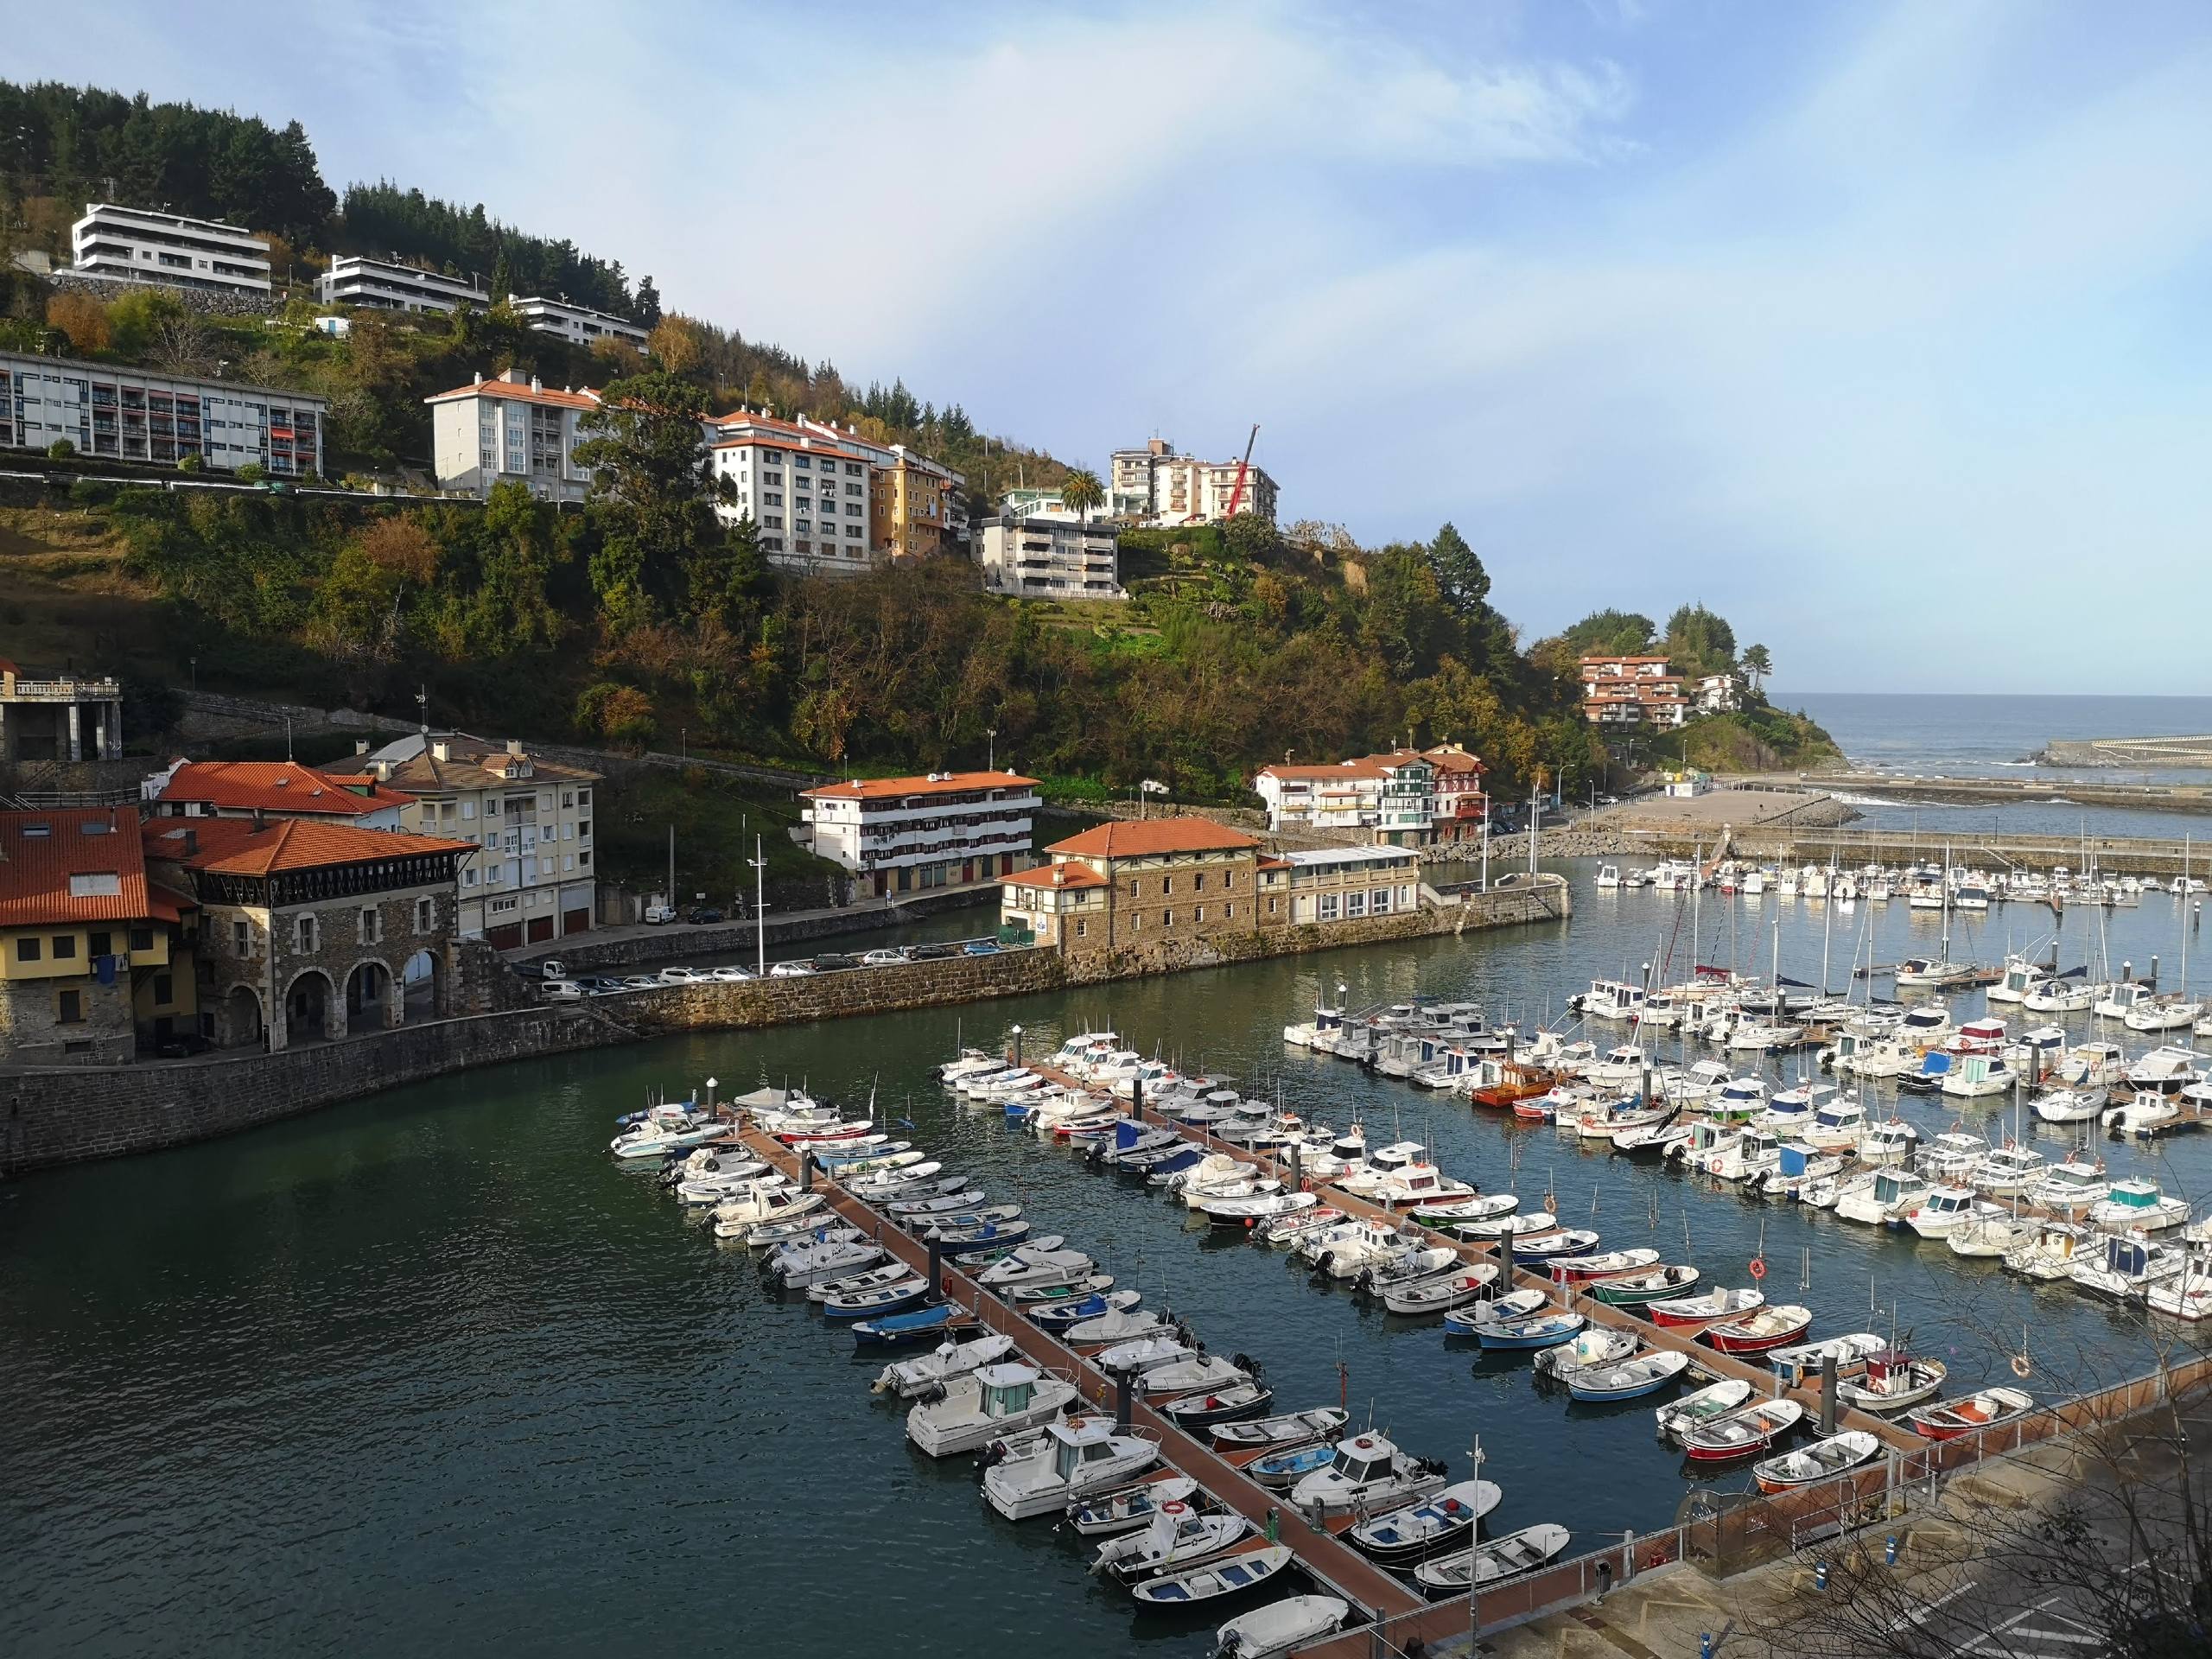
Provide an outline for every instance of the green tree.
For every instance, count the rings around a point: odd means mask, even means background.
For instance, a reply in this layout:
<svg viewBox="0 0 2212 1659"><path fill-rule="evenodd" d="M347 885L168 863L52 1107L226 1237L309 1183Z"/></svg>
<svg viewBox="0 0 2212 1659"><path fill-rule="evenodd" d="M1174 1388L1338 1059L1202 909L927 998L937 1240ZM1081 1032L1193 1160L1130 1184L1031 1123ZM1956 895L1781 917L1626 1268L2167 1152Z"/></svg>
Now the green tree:
<svg viewBox="0 0 2212 1659"><path fill-rule="evenodd" d="M1609 608L1593 613L1564 631L1560 639L1576 655L1630 656L1649 654L1655 641L1656 628L1649 617Z"/></svg>
<svg viewBox="0 0 2212 1659"><path fill-rule="evenodd" d="M1096 474L1087 469L1077 468L1071 471L1062 481L1059 493L1064 504L1087 521L1090 512L1102 505L1104 499L1103 487Z"/></svg>
<svg viewBox="0 0 2212 1659"><path fill-rule="evenodd" d="M1443 602L1464 620L1472 620L1487 613L1491 580L1479 557L1449 521L1441 527L1428 548L1429 561L1434 570L1438 589Z"/></svg>
<svg viewBox="0 0 2212 1659"><path fill-rule="evenodd" d="M640 277L636 289L636 320L649 330L660 321L662 314L662 302L652 276L646 275Z"/></svg>
<svg viewBox="0 0 2212 1659"><path fill-rule="evenodd" d="M1770 652L1764 645L1755 644L1745 650L1741 658L1741 669L1751 679L1755 691L1762 690L1764 679L1772 672L1772 664Z"/></svg>
<svg viewBox="0 0 2212 1659"><path fill-rule="evenodd" d="M658 608L683 609L695 616L717 612L747 588L755 576L742 550L734 552L712 508L710 456L701 442L701 424L709 411L704 389L660 369L613 381L580 425L590 436L575 447L575 460L595 473L587 508L602 543L591 564L592 581L609 621L620 630L650 619Z"/></svg>
<svg viewBox="0 0 2212 1659"><path fill-rule="evenodd" d="M1692 677L1731 672L1736 666L1736 645L1732 630L1724 619L1698 603L1681 606L1669 620L1663 649L1673 670Z"/></svg>

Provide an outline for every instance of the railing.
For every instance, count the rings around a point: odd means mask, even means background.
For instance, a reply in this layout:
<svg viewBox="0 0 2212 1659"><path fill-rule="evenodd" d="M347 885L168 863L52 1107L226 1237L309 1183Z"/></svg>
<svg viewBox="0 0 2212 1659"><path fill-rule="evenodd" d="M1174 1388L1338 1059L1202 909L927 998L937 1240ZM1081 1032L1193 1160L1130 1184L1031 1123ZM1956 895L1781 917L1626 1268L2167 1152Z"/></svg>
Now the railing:
<svg viewBox="0 0 2212 1659"><path fill-rule="evenodd" d="M67 702L114 700L121 696L119 683L112 678L96 680L32 680L17 677L7 695L15 701L53 701Z"/></svg>

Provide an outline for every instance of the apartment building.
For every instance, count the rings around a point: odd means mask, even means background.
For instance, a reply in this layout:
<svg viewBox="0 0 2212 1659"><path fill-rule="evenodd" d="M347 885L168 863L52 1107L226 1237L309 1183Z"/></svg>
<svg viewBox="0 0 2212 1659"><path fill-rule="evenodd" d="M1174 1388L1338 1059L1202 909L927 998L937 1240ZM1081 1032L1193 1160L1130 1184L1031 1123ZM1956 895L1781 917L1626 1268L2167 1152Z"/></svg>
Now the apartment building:
<svg viewBox="0 0 2212 1659"><path fill-rule="evenodd" d="M649 330L630 320L556 299L533 296L512 298L511 304L534 330L566 340L571 344L588 347L603 340L615 340L642 352L646 345Z"/></svg>
<svg viewBox="0 0 2212 1659"><path fill-rule="evenodd" d="M1229 517L1231 500L1237 500L1236 512L1255 513L1270 524L1276 521L1278 486L1264 470L1255 466L1246 468L1242 496L1237 495L1238 461L1214 462L1176 454L1169 442L1154 438L1144 448L1116 450L1110 455L1109 488L1115 499L1129 498L1141 523L1150 525L1221 523Z"/></svg>
<svg viewBox="0 0 2212 1659"><path fill-rule="evenodd" d="M987 589L995 593L1035 598L1122 600L1128 597L1118 581L1118 537L1112 524L1084 520L1071 513L1039 511L985 518L976 526L976 552Z"/></svg>
<svg viewBox="0 0 2212 1659"><path fill-rule="evenodd" d="M1365 832L1378 842L1413 847L1428 842L1436 810L1434 784L1438 766L1419 752L1404 749L1317 766L1278 765L1261 769L1252 785L1267 806L1272 832L1302 829Z"/></svg>
<svg viewBox="0 0 2212 1659"><path fill-rule="evenodd" d="M1029 931L1038 944L1072 950L1201 944L1225 934L1250 931L1262 925L1257 887L1260 844L1254 836L1208 819L1180 817L1160 819L1109 822L1047 847L1047 864L1012 875L1001 883L1001 925Z"/></svg>
<svg viewBox="0 0 2212 1659"><path fill-rule="evenodd" d="M511 369L487 381L480 372L471 385L424 399L432 410L434 474L440 487L485 497L501 480L521 481L540 499L580 503L588 494L593 472L575 461L575 448L585 438L580 423L601 401L594 389L546 388L537 378Z"/></svg>
<svg viewBox="0 0 2212 1659"><path fill-rule="evenodd" d="M901 445L892 445L889 461L878 466L873 483L872 518L876 557L889 563L957 550L967 537L963 476Z"/></svg>
<svg viewBox="0 0 2212 1659"><path fill-rule="evenodd" d="M171 465L191 454L210 467L233 471L251 462L281 478L321 474L327 401L319 397L225 381L203 381L77 360L0 353L0 449L45 450L66 438L80 454Z"/></svg>
<svg viewBox="0 0 2212 1659"><path fill-rule="evenodd" d="M1261 861L1258 878L1263 921L1296 925L1325 925L1414 911L1418 907L1420 879L1415 853L1379 845L1285 853Z"/></svg>
<svg viewBox="0 0 2212 1659"><path fill-rule="evenodd" d="M1662 656L1591 656L1580 658L1583 713L1590 722L1606 728L1674 728L1682 725L1688 712L1683 677L1669 672L1668 659Z"/></svg>
<svg viewBox="0 0 2212 1659"><path fill-rule="evenodd" d="M1029 862L1033 816L1041 805L1036 781L1009 771L930 773L925 776L850 781L802 791L803 844L862 876L875 896L995 881Z"/></svg>
<svg viewBox="0 0 2212 1659"><path fill-rule="evenodd" d="M186 929L190 901L148 880L136 812L105 808L0 813L0 1053L14 1065L115 1065L199 1030L198 1001Z"/></svg>
<svg viewBox="0 0 2212 1659"><path fill-rule="evenodd" d="M411 312L453 314L465 307L482 308L491 303L487 290L474 279L454 276L399 261L352 255L334 257L327 272L317 279L317 293L323 304L385 308Z"/></svg>
<svg viewBox="0 0 2212 1659"><path fill-rule="evenodd" d="M180 759L141 783L142 801L149 817L267 819L292 818L345 824L373 831L398 831L414 799L365 770L341 772L319 770L294 762L197 762Z"/></svg>
<svg viewBox="0 0 2212 1659"><path fill-rule="evenodd" d="M1738 675L1732 672L1701 677L1696 681L1695 706L1698 713L1730 713L1740 711L1744 704L1744 681Z"/></svg>
<svg viewBox="0 0 2212 1659"><path fill-rule="evenodd" d="M356 759L359 769L408 798L400 826L409 833L474 842L481 850L458 871L458 932L501 949L568 937L592 927L596 876L594 863L594 798L600 774L531 754L519 740L495 742L458 731L415 733Z"/></svg>
<svg viewBox="0 0 2212 1659"><path fill-rule="evenodd" d="M269 242L240 228L216 221L95 202L72 227L73 270L84 276L251 296L266 296L272 291Z"/></svg>
<svg viewBox="0 0 2212 1659"><path fill-rule="evenodd" d="M811 572L856 571L868 568L876 554L872 504L879 469L896 464L898 452L865 439L851 429L803 418L792 422L744 408L707 423L707 439L715 478L728 481L732 496L715 509L728 524L752 517L764 556L780 568Z"/></svg>
<svg viewBox="0 0 2212 1659"><path fill-rule="evenodd" d="M1456 743L1444 743L1421 751L1433 769L1431 813L1431 844L1449 844L1480 839L1489 810L1485 766L1478 756Z"/></svg>

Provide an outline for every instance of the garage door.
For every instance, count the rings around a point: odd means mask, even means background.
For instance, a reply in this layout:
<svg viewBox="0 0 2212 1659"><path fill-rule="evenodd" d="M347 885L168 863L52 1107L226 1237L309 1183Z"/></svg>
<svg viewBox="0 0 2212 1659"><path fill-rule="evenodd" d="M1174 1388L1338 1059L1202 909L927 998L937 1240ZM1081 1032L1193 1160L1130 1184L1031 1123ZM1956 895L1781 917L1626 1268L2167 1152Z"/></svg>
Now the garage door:
<svg viewBox="0 0 2212 1659"><path fill-rule="evenodd" d="M523 944L523 934L520 924L510 924L487 929L486 934L486 942L497 950L510 949Z"/></svg>
<svg viewBox="0 0 2212 1659"><path fill-rule="evenodd" d="M562 925L563 935L588 931L591 924L591 913L588 908L580 908L568 911L563 913Z"/></svg>
<svg viewBox="0 0 2212 1659"><path fill-rule="evenodd" d="M535 943L549 941L555 938L554 918L550 915L531 918L528 924L528 935L530 942Z"/></svg>

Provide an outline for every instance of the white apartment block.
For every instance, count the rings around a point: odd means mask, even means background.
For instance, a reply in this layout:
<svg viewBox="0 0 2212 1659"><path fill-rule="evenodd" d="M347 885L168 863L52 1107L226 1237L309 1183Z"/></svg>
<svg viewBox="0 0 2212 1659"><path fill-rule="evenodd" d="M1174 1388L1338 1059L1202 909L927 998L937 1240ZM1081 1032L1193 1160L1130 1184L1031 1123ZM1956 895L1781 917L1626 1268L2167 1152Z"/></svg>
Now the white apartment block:
<svg viewBox="0 0 2212 1659"><path fill-rule="evenodd" d="M279 477L321 474L327 402L321 397L225 381L200 381L69 359L0 353L0 448L42 451L65 438L82 454L173 465L189 454L211 467L232 471L251 462Z"/></svg>
<svg viewBox="0 0 2212 1659"><path fill-rule="evenodd" d="M465 307L483 308L490 304L488 293L480 283L393 260L381 260L362 256L340 256L333 259L329 270L317 280L317 294L324 304L452 314Z"/></svg>
<svg viewBox="0 0 2212 1659"><path fill-rule="evenodd" d="M988 592L1036 598L1124 600L1128 595L1118 582L1118 537L1111 524L1084 521L1071 513L1040 512L984 518L977 527L976 551Z"/></svg>
<svg viewBox="0 0 2212 1659"><path fill-rule="evenodd" d="M1141 523L1150 525L1221 523L1230 517L1230 502L1236 499L1238 512L1249 512L1273 524L1277 514L1278 485L1265 471L1255 466L1246 468L1242 497L1236 495L1237 461L1213 462L1175 454L1169 442L1154 438L1145 448L1114 451L1109 459L1109 492L1117 502L1128 497Z"/></svg>
<svg viewBox="0 0 2212 1659"><path fill-rule="evenodd" d="M581 502L589 492L591 470L576 463L573 453L582 438L580 422L601 403L595 391L545 388L538 379L512 369L488 381L479 373L473 384L424 400L432 408L434 472L440 488L486 497L495 484L510 479L525 484L537 498L560 502Z"/></svg>
<svg viewBox="0 0 2212 1659"><path fill-rule="evenodd" d="M510 302L534 330L564 339L572 344L588 347L603 339L619 340L642 352L648 340L648 330L632 321L559 300L535 297L516 297Z"/></svg>
<svg viewBox="0 0 2212 1659"><path fill-rule="evenodd" d="M750 516L764 556L779 568L811 572L867 569L873 557L872 489L878 469L896 464L897 454L848 429L808 419L790 421L742 409L705 423L714 480L729 482L732 499L716 503L717 514L732 525Z"/></svg>
<svg viewBox="0 0 2212 1659"><path fill-rule="evenodd" d="M874 896L995 881L1030 863L1033 815L1041 807L1036 780L1008 772L931 773L919 777L850 781L802 791L802 823L806 828L794 835L811 850L865 876Z"/></svg>
<svg viewBox="0 0 2212 1659"><path fill-rule="evenodd" d="M1272 832L1304 829L1363 832L1380 843L1415 846L1429 840L1437 806L1435 789L1436 764L1415 751L1401 750L1317 766L1277 765L1261 769L1252 785L1266 804Z"/></svg>
<svg viewBox="0 0 2212 1659"><path fill-rule="evenodd" d="M266 297L271 290L269 242L240 228L219 222L95 202L72 227L73 270L85 276Z"/></svg>
<svg viewBox="0 0 2212 1659"><path fill-rule="evenodd" d="M596 876L594 868L594 798L599 774L533 757L518 740L499 744L456 731L415 733L356 760L364 772L414 799L402 812L406 832L477 842L485 850L459 870L460 932L502 950L587 931L592 925Z"/></svg>

